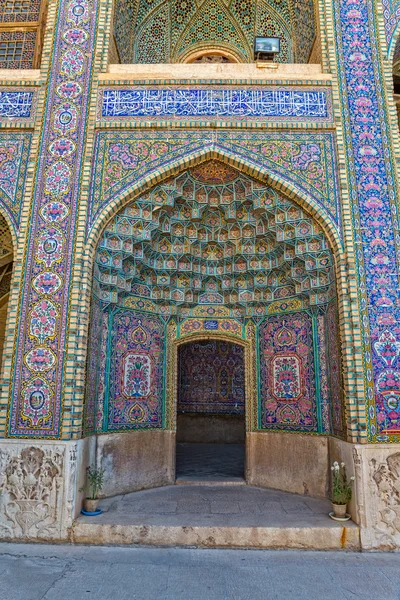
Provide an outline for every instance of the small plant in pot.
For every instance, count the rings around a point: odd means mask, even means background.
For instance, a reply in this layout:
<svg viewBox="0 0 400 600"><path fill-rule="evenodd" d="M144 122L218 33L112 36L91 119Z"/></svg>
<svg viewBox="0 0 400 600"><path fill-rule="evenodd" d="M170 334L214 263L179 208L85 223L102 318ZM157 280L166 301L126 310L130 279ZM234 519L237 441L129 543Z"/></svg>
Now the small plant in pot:
<svg viewBox="0 0 400 600"><path fill-rule="evenodd" d="M347 514L347 505L350 501L352 497L352 488L354 477L347 478L346 467L344 461L340 465L336 460L331 467L332 475L332 491L331 500L333 512L329 515L335 519L346 520L351 517Z"/></svg>
<svg viewBox="0 0 400 600"><path fill-rule="evenodd" d="M87 478L86 485L79 490L79 491L83 492L88 491L88 495L84 499L84 510L89 513L96 513L99 500L98 495L102 488L103 484L105 469L97 469L93 466L88 466L86 470L86 474Z"/></svg>

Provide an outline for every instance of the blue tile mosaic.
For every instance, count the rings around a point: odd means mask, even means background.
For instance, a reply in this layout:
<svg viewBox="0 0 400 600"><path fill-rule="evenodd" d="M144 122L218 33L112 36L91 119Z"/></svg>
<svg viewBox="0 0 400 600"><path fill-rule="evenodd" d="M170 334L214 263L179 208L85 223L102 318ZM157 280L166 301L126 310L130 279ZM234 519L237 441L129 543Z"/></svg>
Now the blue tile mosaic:
<svg viewBox="0 0 400 600"><path fill-rule="evenodd" d="M25 91L0 91L0 118L27 118L31 117L31 113L34 93Z"/></svg>
<svg viewBox="0 0 400 600"><path fill-rule="evenodd" d="M172 87L162 88L104 89L102 94L100 118L161 118L203 118L208 117L241 119L255 118L309 119L326 120L330 118L330 94L328 89L318 90L301 90L254 88L194 88Z"/></svg>

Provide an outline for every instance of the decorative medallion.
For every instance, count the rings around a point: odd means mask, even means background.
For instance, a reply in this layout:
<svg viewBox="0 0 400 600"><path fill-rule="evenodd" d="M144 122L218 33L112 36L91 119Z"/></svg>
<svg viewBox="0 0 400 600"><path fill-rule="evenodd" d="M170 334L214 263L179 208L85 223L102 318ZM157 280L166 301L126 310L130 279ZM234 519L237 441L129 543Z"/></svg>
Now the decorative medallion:
<svg viewBox="0 0 400 600"><path fill-rule="evenodd" d="M61 261L63 257L63 235L58 229L52 228L47 228L39 235L38 244L37 257L39 262L43 262L49 268L53 263Z"/></svg>
<svg viewBox="0 0 400 600"><path fill-rule="evenodd" d="M28 368L33 372L43 372L47 371L52 368L56 360L54 353L49 349L45 347L37 346L28 352L25 357L25 363Z"/></svg>
<svg viewBox="0 0 400 600"><path fill-rule="evenodd" d="M39 294L44 295L48 295L56 293L60 289L62 282L58 274L51 271L44 271L38 275L34 278L32 284L35 290Z"/></svg>
<svg viewBox="0 0 400 600"><path fill-rule="evenodd" d="M216 160L211 160L194 167L191 169L191 173L194 179L206 183L215 185L228 183L238 178L238 171L226 164Z"/></svg>
<svg viewBox="0 0 400 600"><path fill-rule="evenodd" d="M37 427L43 425L44 421L48 420L51 416L49 413L50 402L52 393L47 383L41 378L33 378L23 390L23 418L28 421L28 427Z"/></svg>
<svg viewBox="0 0 400 600"><path fill-rule="evenodd" d="M51 201L43 206L40 212L43 218L46 222L59 223L63 221L67 216L69 212L69 208L63 202L57 201Z"/></svg>

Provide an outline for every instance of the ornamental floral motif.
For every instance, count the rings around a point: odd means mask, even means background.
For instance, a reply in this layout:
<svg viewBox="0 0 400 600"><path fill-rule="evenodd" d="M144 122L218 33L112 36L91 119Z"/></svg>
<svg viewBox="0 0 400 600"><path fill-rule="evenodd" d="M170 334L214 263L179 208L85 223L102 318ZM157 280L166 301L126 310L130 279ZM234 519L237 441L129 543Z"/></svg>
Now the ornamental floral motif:
<svg viewBox="0 0 400 600"><path fill-rule="evenodd" d="M59 230L54 228L47 228L39 236L38 240L37 257L38 261L43 263L49 268L53 263L58 262L63 258L63 236Z"/></svg>
<svg viewBox="0 0 400 600"><path fill-rule="evenodd" d="M316 144L300 144L299 153L293 157L292 161L292 165L297 169L302 170L306 170L310 168L311 163L316 163L318 166L321 162L321 147ZM316 177L320 169L313 171Z"/></svg>
<svg viewBox="0 0 400 600"><path fill-rule="evenodd" d="M295 313L290 315L280 316L269 316L259 327L260 361L260 390L262 406L262 428L305 431L317 431L317 418L312 327L312 319L307 313Z"/></svg>
<svg viewBox="0 0 400 600"><path fill-rule="evenodd" d="M397 341L395 336L389 330L385 330L381 335L378 340L374 345L375 349L377 353L384 361L387 366L392 366L400 355L400 342Z"/></svg>
<svg viewBox="0 0 400 600"><path fill-rule="evenodd" d="M69 29L64 33L63 37L66 42L70 44L76 44L81 45L88 39L88 35L87 32L82 29L79 29L75 28L73 29Z"/></svg>
<svg viewBox="0 0 400 600"><path fill-rule="evenodd" d="M39 343L43 343L45 339L54 337L58 313L53 303L48 300L42 300L34 306L31 313L30 330L31 335L38 338Z"/></svg>
<svg viewBox="0 0 400 600"><path fill-rule="evenodd" d="M54 141L49 147L49 152L54 156L60 158L69 156L74 152L76 148L75 144L67 138L61 138Z"/></svg>
<svg viewBox="0 0 400 600"><path fill-rule="evenodd" d="M272 361L272 367L271 372L273 384L273 393L278 400L283 399L288 402L299 398L301 387L301 369L299 356L293 355L283 355L285 354L275 356Z"/></svg>
<svg viewBox="0 0 400 600"><path fill-rule="evenodd" d="M31 371L36 372L41 372L47 371L54 365L56 358L53 352L49 349L45 347L37 347L29 351L25 357L25 362L27 366Z"/></svg>
<svg viewBox="0 0 400 600"><path fill-rule="evenodd" d="M53 294L59 290L61 286L62 281L58 274L51 271L46 271L41 273L35 277L32 283L34 288L38 294L44 295Z"/></svg>
<svg viewBox="0 0 400 600"><path fill-rule="evenodd" d="M82 93L82 89L81 85L76 82L69 81L59 85L57 89L57 93L60 97L72 100L78 97Z"/></svg>
<svg viewBox="0 0 400 600"><path fill-rule="evenodd" d="M112 327L108 333L108 338L111 342L111 349L108 396L103 400L108 406L108 421L105 425L107 430L111 431L127 429L138 427L162 427L162 416L164 341L164 328L160 319L155 316L146 315L129 310L124 310L116 313ZM132 408L136 403L145 411ZM144 331L136 336L134 334L140 328ZM104 338L104 344L109 343ZM135 413L136 417L132 418Z"/></svg>
<svg viewBox="0 0 400 600"><path fill-rule="evenodd" d="M134 352L128 352L123 359L123 376L122 393L128 398L143 398L149 396L151 385L151 374L152 370L150 357L146 354L138 354Z"/></svg>
<svg viewBox="0 0 400 600"><path fill-rule="evenodd" d="M7 531L10 538L60 538L61 528L60 517L62 510L64 453L62 448L45 448L29 447L21 451L10 449L0 457L1 462L0 466L2 474L0 485L2 500L1 512L5 514L7 520L2 521L3 529Z"/></svg>
<svg viewBox="0 0 400 600"><path fill-rule="evenodd" d="M84 57L81 51L77 48L70 48L63 56L61 66L61 74L62 74L68 77L73 78L82 73L84 66Z"/></svg>
<svg viewBox="0 0 400 600"><path fill-rule="evenodd" d="M45 188L47 193L57 196L67 193L69 188L69 182L71 174L70 168L64 162L58 161L51 166L48 170L46 175L46 179Z"/></svg>
<svg viewBox="0 0 400 600"><path fill-rule="evenodd" d="M384 77L381 55L382 50L375 32L378 27L376 5L370 0L334 0L334 17L337 23L335 31L339 57L339 76L340 96L343 100L343 125L346 144L348 168L352 182L349 189L355 240L357 245L356 260L359 289L363 290L359 307L361 317L364 358L365 388L369 440L377 442L398 441L400 437L400 422L394 423L386 402L386 395L394 382L386 371L388 364L394 365L392 343L381 340L382 333L389 327L393 335L399 334L395 325L400 321L398 294L399 219L395 171L395 158L389 131L391 127L383 81Z"/></svg>
<svg viewBox="0 0 400 600"><path fill-rule="evenodd" d="M18 146L15 144L0 145L0 189L4 191L8 196L12 198L14 197L17 180L17 162L16 160L20 154Z"/></svg>
<svg viewBox="0 0 400 600"><path fill-rule="evenodd" d="M41 214L44 220L48 222L59 223L63 221L67 216L69 212L69 208L62 202L53 201L45 204L41 210Z"/></svg>
<svg viewBox="0 0 400 600"><path fill-rule="evenodd" d="M32 348L32 337L29 330L30 325L20 320L18 325L15 368L14 405L10 415L9 435L29 435L57 437L60 432L62 401L62 373L69 315L71 266L73 262L75 225L72 221L81 191L82 170L82 158L86 136L86 109L89 97L99 8L97 1L79 0L68 0L60 3L55 26L57 33L50 58L50 69L44 91L46 99L41 141L41 151L38 156L38 173L45 175L37 178L35 190L35 205L32 214L31 231L26 254L29 258L25 266L23 286L27 292L20 301L25 303L21 309L24 315L29 315L41 299L38 290L49 291L43 280L36 279L41 270L38 265L42 263L49 269L57 262L57 274L65 288L58 298L64 302L61 308L57 308L59 315L51 348L40 345ZM24 414L23 391L27 368L35 372L48 371L48 377L55 387L49 398L50 406L47 418L32 426ZM59 211L61 207L47 206L42 213L42 208L49 203L49 195L60 196L69 210L64 219ZM57 221L57 226L43 226L44 216ZM86 34L71 33L71 29L82 29ZM74 97L74 102L64 99L63 95ZM56 159L56 169L52 163ZM35 278L36 288L32 285Z"/></svg>

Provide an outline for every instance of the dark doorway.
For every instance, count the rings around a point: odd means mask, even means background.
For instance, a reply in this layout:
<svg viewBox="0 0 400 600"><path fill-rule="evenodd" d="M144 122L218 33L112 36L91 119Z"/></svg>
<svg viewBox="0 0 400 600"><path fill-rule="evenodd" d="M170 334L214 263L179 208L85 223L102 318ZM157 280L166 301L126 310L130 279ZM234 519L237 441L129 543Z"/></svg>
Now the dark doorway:
<svg viewBox="0 0 400 600"><path fill-rule="evenodd" d="M178 403L177 426L177 454L176 469L177 479L210 480L221 480L244 479L245 435L245 399L244 348L240 345L220 340L205 340L184 344L178 348Z"/></svg>

